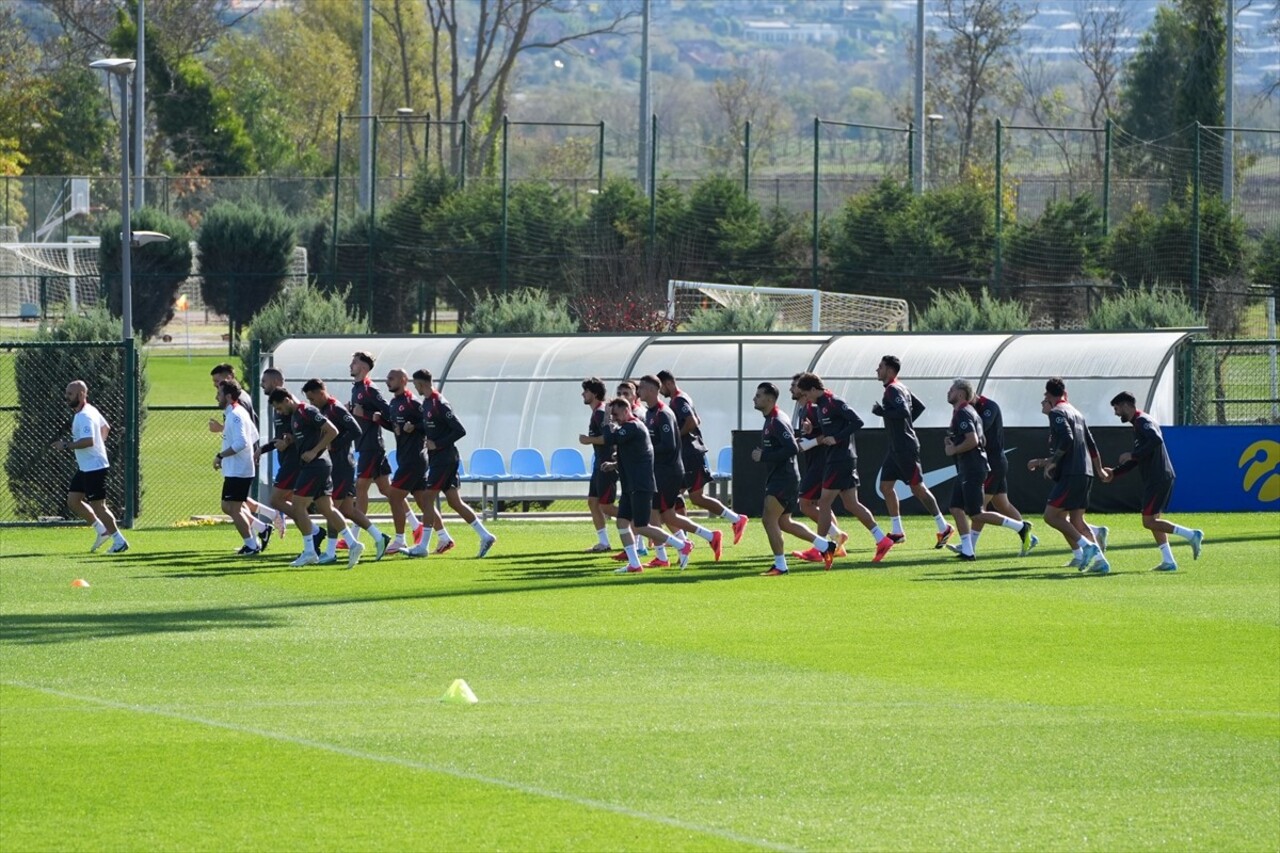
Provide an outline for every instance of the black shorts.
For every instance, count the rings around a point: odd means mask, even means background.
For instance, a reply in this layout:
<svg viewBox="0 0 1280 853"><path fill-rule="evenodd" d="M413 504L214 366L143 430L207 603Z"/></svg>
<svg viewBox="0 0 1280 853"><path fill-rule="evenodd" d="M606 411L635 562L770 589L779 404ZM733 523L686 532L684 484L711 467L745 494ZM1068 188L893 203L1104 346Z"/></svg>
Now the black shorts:
<svg viewBox="0 0 1280 853"><path fill-rule="evenodd" d="M456 452L436 453L429 454L424 481L424 486L427 490L443 492L458 488L460 482L458 473L459 465L459 458Z"/></svg>
<svg viewBox="0 0 1280 853"><path fill-rule="evenodd" d="M829 459L824 468L821 485L822 490L833 490L842 491L858 488L859 480L856 467L856 459Z"/></svg>
<svg viewBox="0 0 1280 853"><path fill-rule="evenodd" d="M381 476L391 474L390 466L383 449L378 448L370 451L362 451L357 454L357 479L374 480Z"/></svg>
<svg viewBox="0 0 1280 853"><path fill-rule="evenodd" d="M420 492L426 488L426 482L425 461L421 464L399 465L391 479L391 486L396 489L412 493Z"/></svg>
<svg viewBox="0 0 1280 853"><path fill-rule="evenodd" d="M680 495L683 485L683 475L672 470L660 471L655 471L655 478L657 489L653 494L652 508L660 512L677 508L680 503Z"/></svg>
<svg viewBox="0 0 1280 853"><path fill-rule="evenodd" d="M784 514L799 515L800 509L798 504L799 486L797 481L771 481L766 483L765 490L765 496L775 498L781 506Z"/></svg>
<svg viewBox="0 0 1280 853"><path fill-rule="evenodd" d="M1172 495L1175 481L1171 479L1144 484L1142 499L1142 516L1158 516L1166 510Z"/></svg>
<svg viewBox="0 0 1280 853"><path fill-rule="evenodd" d="M1087 508L1093 477L1085 475L1065 475L1059 480L1054 483L1047 502L1048 506L1069 510L1082 510Z"/></svg>
<svg viewBox="0 0 1280 853"><path fill-rule="evenodd" d="M614 503L617 497L618 476L616 471L602 471L598 467L593 469L588 487L588 498L596 498L600 504L608 505Z"/></svg>
<svg viewBox="0 0 1280 853"><path fill-rule="evenodd" d="M955 480L949 506L953 509L959 509L971 517L981 513L985 502L983 491L983 478L979 476L968 476L960 475Z"/></svg>
<svg viewBox="0 0 1280 853"><path fill-rule="evenodd" d="M251 486L255 479L254 477L224 477L221 500L225 502L243 502L248 498Z"/></svg>
<svg viewBox="0 0 1280 853"><path fill-rule="evenodd" d="M631 521L635 526L644 527L649 525L654 497L654 493L642 491L640 492L622 492L619 498L617 518L623 520Z"/></svg>
<svg viewBox="0 0 1280 853"><path fill-rule="evenodd" d="M801 478L799 488L799 498L815 501L820 500L822 488L824 464L819 462L807 466Z"/></svg>
<svg viewBox="0 0 1280 853"><path fill-rule="evenodd" d="M1008 490L1007 475L1007 466L1002 466L998 467L993 467L985 479L983 485L983 491L985 495L993 496L1003 494L1007 494Z"/></svg>
<svg viewBox="0 0 1280 853"><path fill-rule="evenodd" d="M895 453L891 451L886 457L883 463L880 477L882 482L900 481L912 486L922 482L923 476L918 454L902 453Z"/></svg>
<svg viewBox="0 0 1280 853"><path fill-rule="evenodd" d="M692 468L687 462L682 480L683 488L691 492L700 490L706 487L712 480L711 473L707 465L705 456L703 456L698 466Z"/></svg>
<svg viewBox="0 0 1280 853"><path fill-rule="evenodd" d="M333 462L331 474L332 484L332 497L336 501L355 496L355 468L344 458L341 462Z"/></svg>
<svg viewBox="0 0 1280 853"><path fill-rule="evenodd" d="M293 464L278 466L273 483L274 487L283 491L291 491L295 489L298 479L299 468Z"/></svg>
<svg viewBox="0 0 1280 853"><path fill-rule="evenodd" d="M296 496L314 499L330 495L332 490L331 471L331 465L326 458L322 457L305 464L299 471L293 491Z"/></svg>
<svg viewBox="0 0 1280 853"><path fill-rule="evenodd" d="M68 487L68 493L83 493L86 501L91 502L100 501L106 499L106 478L110 467L86 472L77 470L73 476Z"/></svg>

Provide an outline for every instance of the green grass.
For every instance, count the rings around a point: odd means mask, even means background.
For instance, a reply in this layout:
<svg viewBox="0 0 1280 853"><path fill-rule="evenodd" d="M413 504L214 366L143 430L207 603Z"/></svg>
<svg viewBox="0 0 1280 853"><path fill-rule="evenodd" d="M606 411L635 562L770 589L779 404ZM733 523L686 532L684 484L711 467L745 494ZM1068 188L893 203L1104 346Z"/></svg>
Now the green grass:
<svg viewBox="0 0 1280 853"><path fill-rule="evenodd" d="M979 563L959 566L932 549L930 524L909 519L909 541L872 569L865 533L842 570L760 579L766 547L759 525L716 566L700 547L689 570L616 577L610 560L580 553L593 539L587 523L498 523L499 544L484 562L473 559L474 533L453 523L460 546L446 557L367 563L353 572L286 568L297 533L258 561L236 561L230 528L136 531L127 556L85 556L86 530L0 530L0 838L5 849L1153 849L1276 850L1280 810L1280 540L1272 514L1183 516L1208 531L1205 555L1194 563L1184 543L1175 549L1184 570L1172 576L1151 574L1159 555L1133 515L1112 517L1111 577L1080 576L1065 568L1061 542L1019 561L1004 530L985 534ZM482 701L471 708L436 701L456 677L466 678Z"/></svg>

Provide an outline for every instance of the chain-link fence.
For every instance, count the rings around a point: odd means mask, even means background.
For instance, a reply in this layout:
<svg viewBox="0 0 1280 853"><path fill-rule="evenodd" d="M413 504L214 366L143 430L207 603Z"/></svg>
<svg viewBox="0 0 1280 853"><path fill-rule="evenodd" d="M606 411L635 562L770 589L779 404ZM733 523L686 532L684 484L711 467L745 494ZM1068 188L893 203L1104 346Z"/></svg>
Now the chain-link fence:
<svg viewBox="0 0 1280 853"><path fill-rule="evenodd" d="M1280 338L1246 341L1202 340L1188 342L1183 355L1181 396L1184 423L1233 425L1254 424L1280 424L1280 365L1277 360Z"/></svg>

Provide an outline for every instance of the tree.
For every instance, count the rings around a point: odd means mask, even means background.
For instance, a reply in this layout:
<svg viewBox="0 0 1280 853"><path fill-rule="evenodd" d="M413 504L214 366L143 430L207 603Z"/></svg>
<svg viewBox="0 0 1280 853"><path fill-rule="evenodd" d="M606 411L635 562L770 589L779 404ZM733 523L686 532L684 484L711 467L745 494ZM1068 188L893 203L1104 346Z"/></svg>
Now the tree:
<svg viewBox="0 0 1280 853"><path fill-rule="evenodd" d="M302 335L350 335L367 334L370 328L358 311L348 306L348 294L343 291L324 293L309 285L297 285L283 290L256 315L247 333L250 340L257 340L263 353L272 351L279 342L291 336ZM241 356L246 376L258 368L250 363L252 348L241 346Z"/></svg>
<svg viewBox="0 0 1280 853"><path fill-rule="evenodd" d="M229 318L233 327L233 337L238 340L242 329L280 290L289 271L295 240L294 226L281 212L251 204L221 202L210 209L204 218L197 241L200 259L201 291L205 304Z"/></svg>
<svg viewBox="0 0 1280 853"><path fill-rule="evenodd" d="M1024 9L1014 0L941 0L940 24L946 40L932 32L928 36L927 55L933 60L934 72L927 80L929 100L949 115L959 137L959 166L962 174L969 167L975 155L980 129L988 125L993 101L1008 100L1007 89L1012 78L1012 54L1021 46L1023 25L1029 21L1033 12Z"/></svg>
<svg viewBox="0 0 1280 853"><path fill-rule="evenodd" d="M1118 82L1123 66L1121 38L1131 29L1133 8L1131 4L1081 4L1076 7L1076 22L1081 32L1073 51L1082 68L1081 86L1088 127L1101 127L1106 120L1115 114L1118 97ZM1102 173L1105 141L1095 135L1094 155L1097 172Z"/></svg>
<svg viewBox="0 0 1280 853"><path fill-rule="evenodd" d="M112 135L107 119L108 103L98 75L86 67L65 65L55 69L46 77L37 108L24 132L22 148L30 159L28 172L44 175L99 174L106 164L104 155Z"/></svg>
<svg viewBox="0 0 1280 853"><path fill-rule="evenodd" d="M758 160L761 152L770 150L783 129L782 107L773 84L774 75L768 57L762 57L752 65L739 64L725 77L716 78L712 87L716 103L724 120L724 127L715 145L715 153L712 162L715 169L726 170L741 165L740 153L747 123L751 122L752 132L750 153L752 165Z"/></svg>
<svg viewBox="0 0 1280 853"><path fill-rule="evenodd" d="M15 185L5 197L3 207L0 211L0 225L22 228L26 225L28 214L22 200L21 183L8 181L6 183ZM0 137L0 178L16 178L22 174L26 158L18 148L17 140Z"/></svg>
<svg viewBox="0 0 1280 853"><path fill-rule="evenodd" d="M587 39L624 33L639 11L631 2L608 3L583 9L573 0L426 0L429 23L432 34L429 65L433 79L448 82L436 88L433 115L449 117L450 124L450 151L459 152L459 122L466 120L473 134L468 160L473 172L481 173L492 160L503 115L507 112L510 87L516 75L516 60L523 55L537 50L563 50L572 52L576 43ZM577 15L598 10L598 14L589 21ZM437 136L442 160L444 141Z"/></svg>
<svg viewBox="0 0 1280 853"><path fill-rule="evenodd" d="M133 323L136 334L146 343L172 320L179 289L192 272L191 230L182 220L171 217L154 208L145 207L132 213L131 224L134 231L149 230L167 234L171 240L135 248L131 255L131 276L133 303ZM121 256L121 216L113 214L104 220L100 231L99 266L109 308L113 315L119 317L122 311Z"/></svg>

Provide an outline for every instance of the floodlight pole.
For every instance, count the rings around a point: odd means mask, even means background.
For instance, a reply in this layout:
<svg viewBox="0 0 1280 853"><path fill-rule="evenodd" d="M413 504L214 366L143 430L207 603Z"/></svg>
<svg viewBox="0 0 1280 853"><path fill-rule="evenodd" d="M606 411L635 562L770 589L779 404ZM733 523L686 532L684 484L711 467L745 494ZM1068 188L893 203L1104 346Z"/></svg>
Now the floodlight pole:
<svg viewBox="0 0 1280 853"><path fill-rule="evenodd" d="M129 173L130 148L129 137L128 85L136 64L135 60L119 58L108 58L90 63L91 68L104 70L118 79L120 86L120 131L122 163L121 168L121 214L122 218L121 247L122 340L127 341L133 339L131 262L132 236Z"/></svg>

